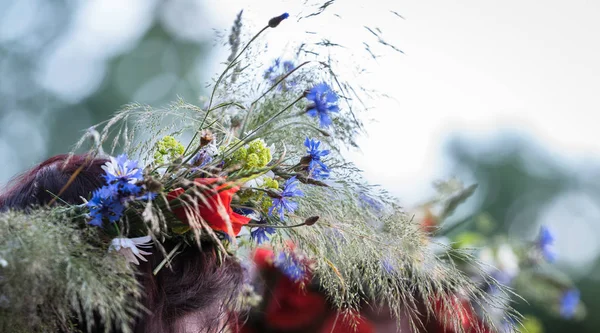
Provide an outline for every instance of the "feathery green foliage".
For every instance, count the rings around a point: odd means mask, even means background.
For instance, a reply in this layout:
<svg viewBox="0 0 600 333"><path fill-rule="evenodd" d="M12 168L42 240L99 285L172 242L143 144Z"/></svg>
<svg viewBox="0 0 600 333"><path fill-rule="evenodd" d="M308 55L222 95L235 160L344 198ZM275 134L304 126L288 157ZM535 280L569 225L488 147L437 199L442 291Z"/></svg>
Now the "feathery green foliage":
<svg viewBox="0 0 600 333"><path fill-rule="evenodd" d="M93 229L82 229L72 222L72 217L54 210L39 209L28 214L9 212L0 214L0 257L7 263L0 268L0 330L4 332L30 332L55 331L59 329L70 331L87 331L90 327L74 327L72 323L76 320L93 324L93 316L99 316L107 329L114 327L126 332L131 332L132 317L141 310L136 300L141 294L132 270L119 255L107 255L106 248L98 239L98 232Z"/></svg>

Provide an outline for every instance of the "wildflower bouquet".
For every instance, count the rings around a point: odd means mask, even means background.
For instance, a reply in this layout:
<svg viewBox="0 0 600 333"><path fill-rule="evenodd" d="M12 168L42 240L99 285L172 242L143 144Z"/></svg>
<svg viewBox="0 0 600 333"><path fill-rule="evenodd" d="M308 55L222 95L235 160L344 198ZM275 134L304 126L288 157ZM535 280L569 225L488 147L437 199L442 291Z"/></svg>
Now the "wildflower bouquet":
<svg viewBox="0 0 600 333"><path fill-rule="evenodd" d="M497 306L479 310L488 313L500 332L512 331L514 323L519 322L518 329L524 332L543 333L542 323L536 318L528 315L521 318L512 318L506 315L511 299L518 297L543 308L553 315L572 320L582 319L586 314L585 306L580 301L580 293L569 278L552 265L557 258L553 246L555 236L548 227L542 226L536 239L510 239L505 235L490 236L495 223L487 214L481 214L448 226L444 222L461 202L463 202L474 193L476 186L464 187L460 181L455 179L445 182L438 182L437 187L439 192L437 197L423 204L419 209L421 228L430 234L432 242L450 245L457 254L466 251L482 263L480 270L475 270L469 265L460 265L461 269L498 301ZM512 290L502 290L486 281L486 276L503 285L511 287ZM474 316L473 321L480 320Z"/></svg>
<svg viewBox="0 0 600 333"><path fill-rule="evenodd" d="M163 110L137 104L128 105L111 119L90 129L74 149L80 150L91 141L90 157L109 157L104 166L104 184L81 204L34 210L27 215L14 212L0 215L0 327L12 327L14 332L60 328L68 330L68 318L74 313L90 322L99 317L106 327L116 327L127 333L137 314L144 312L138 301L142 293L134 278L135 265L160 252L165 259L153 269L153 274L168 268L181 249L211 242L218 248L220 258L233 257L242 262L250 262L248 254L260 244L267 244L279 254L275 264L295 281L318 280L330 303L350 314L365 302L387 304L396 318L404 317L415 330L441 309L455 309L457 296L483 308L495 298L457 266L450 247L444 249L445 257L430 248L427 234L385 193L363 182L359 170L341 156L341 147L355 145L355 136L363 126L354 114L359 96L353 87L336 76L331 64L313 53L297 53L304 63L276 60L264 73L257 64L255 45L259 37L289 17L287 13L270 19L264 28L242 45L241 12L228 39L232 52L203 106L196 106L179 100ZM464 332L459 314L442 315L443 323ZM461 257L463 264L478 267L473 258ZM240 304L231 306L234 312L246 303L240 295ZM168 249L162 245L166 242L176 245ZM493 326L483 311L484 322ZM57 204L62 193L54 193Z"/></svg>

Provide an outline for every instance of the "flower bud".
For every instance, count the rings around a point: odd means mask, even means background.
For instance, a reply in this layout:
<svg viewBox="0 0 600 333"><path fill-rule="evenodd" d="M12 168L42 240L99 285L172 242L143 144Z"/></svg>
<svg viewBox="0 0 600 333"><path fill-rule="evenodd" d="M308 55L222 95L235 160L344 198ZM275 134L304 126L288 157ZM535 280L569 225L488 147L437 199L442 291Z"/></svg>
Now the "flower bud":
<svg viewBox="0 0 600 333"><path fill-rule="evenodd" d="M203 147L207 145L211 142L212 142L214 138L213 133L207 130L207 131L204 132L201 137L200 140L201 147Z"/></svg>
<svg viewBox="0 0 600 333"><path fill-rule="evenodd" d="M283 20L288 18L289 16L289 14L287 13L283 13L282 15L275 17L271 18L268 22L268 26L272 28L274 28L278 26Z"/></svg>
<svg viewBox="0 0 600 333"><path fill-rule="evenodd" d="M304 223L306 226L310 226L315 224L319 219L321 217L317 216L312 216L306 219L305 219Z"/></svg>

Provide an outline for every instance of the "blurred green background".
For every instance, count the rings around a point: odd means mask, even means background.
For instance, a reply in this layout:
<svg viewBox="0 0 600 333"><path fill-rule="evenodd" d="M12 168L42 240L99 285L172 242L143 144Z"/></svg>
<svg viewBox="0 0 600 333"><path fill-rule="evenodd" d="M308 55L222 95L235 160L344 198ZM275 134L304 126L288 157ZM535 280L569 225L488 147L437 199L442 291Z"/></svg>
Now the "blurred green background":
<svg viewBox="0 0 600 333"><path fill-rule="evenodd" d="M559 269L573 279L581 294L581 301L586 305L587 315L584 320L567 320L551 316L543 309L554 305L519 302L514 306L520 313L533 315L542 321L545 332L598 332L600 321L595 315L600 309L600 280L600 262L597 255L598 219L600 215L600 189L597 175L597 168L593 165L566 165L547 153L545 149L534 143L534 139L512 132L507 132L483 144L476 144L459 136L447 143L447 152L457 173L479 184L476 193L461 210L461 217L449 223L467 222L462 230L476 229L477 216L486 212L495 223L487 235L507 234L515 240L529 240L538 232L540 225L552 225L557 240L570 249L570 257L559 251L557 265ZM581 238L582 231L588 233Z"/></svg>
<svg viewBox="0 0 600 333"><path fill-rule="evenodd" d="M214 19L212 5L202 1L128 1L126 6L116 0L91 2L30 0L8 1L0 1L0 161L0 184L6 183L12 176L50 156L68 151L89 126L105 120L123 105L134 101L159 107L179 97L196 104L215 68L213 26L233 21L233 16ZM559 260L557 265L574 278L588 309L588 316L584 321L576 322L550 317L534 306L521 303L516 306L523 313L531 313L543 320L545 332L599 332L600 320L595 315L600 309L600 263L598 256L598 220L600 216L600 182L598 164L566 163L550 153L537 139L514 132L504 132L494 139L484 141L468 140L457 134L445 144L449 166L458 175L481 185L476 194L458 213L464 220L486 211L498 223L494 232L512 235L534 234L541 224L552 224L558 231L556 238L578 250Z"/></svg>
<svg viewBox="0 0 600 333"><path fill-rule="evenodd" d="M213 35L206 18L207 11L204 2L190 1L128 1L126 6L116 1L94 1L90 2L25 0L21 1L0 1L0 155L3 161L0 182L4 183L12 175L48 156L68 151L88 127L107 119L124 105L134 101L159 107L179 97L196 103L204 85L210 78L212 70L206 67Z"/></svg>

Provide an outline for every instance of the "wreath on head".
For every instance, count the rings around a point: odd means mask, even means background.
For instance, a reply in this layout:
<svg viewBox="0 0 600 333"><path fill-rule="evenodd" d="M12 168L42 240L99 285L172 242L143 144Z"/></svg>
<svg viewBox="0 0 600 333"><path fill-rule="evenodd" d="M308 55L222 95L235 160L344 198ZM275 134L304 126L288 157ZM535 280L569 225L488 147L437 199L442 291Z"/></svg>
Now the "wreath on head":
<svg viewBox="0 0 600 333"><path fill-rule="evenodd" d="M250 252L267 242L275 253L270 264L286 276L289 285L318 281L319 294L314 305L327 298L327 305L345 313L358 313L362 304L375 300L386 305L398 320L406 313L412 328L423 327L421 314L442 315L445 326L465 332L464 314L473 315L477 305L489 302L491 297L456 266L451 255L443 256L431 249L428 231L421 227L387 193L364 183L357 168L342 158L341 147L355 145L355 135L363 126L353 114L360 96L350 83L336 76L334 64L321 60L304 62L296 66L293 61L276 60L263 74L249 52L259 36L289 17L288 13L275 17L241 48L238 22L230 37L232 52L205 105L201 107L178 101L163 111L132 103L110 120L90 129L77 146L79 150L89 138L94 139L89 159L106 158L102 168L103 183L80 203L63 202L62 194L76 181L85 164L53 195L52 206L23 213L10 212L0 215L0 327L15 327L22 330L67 327L73 314L90 322L101 321L105 327L119 327L123 332L131 331L137 317L153 309L143 309L139 301L143 296L132 268L160 254L161 259L152 269L151 275L170 269L183 249L212 244L219 263L229 260L252 263ZM222 311L238 312L250 304L241 290L237 301ZM101 148L112 140L111 147L123 147L127 154L106 154ZM364 327L368 325L360 316L344 316ZM492 327L483 310L480 327ZM460 258L463 262L476 265L474 258L465 255ZM291 304L301 304L307 300L292 296ZM24 303L17 300L20 294L29 295Z"/></svg>

